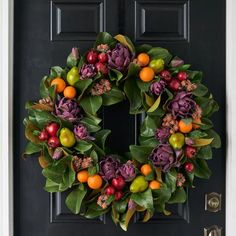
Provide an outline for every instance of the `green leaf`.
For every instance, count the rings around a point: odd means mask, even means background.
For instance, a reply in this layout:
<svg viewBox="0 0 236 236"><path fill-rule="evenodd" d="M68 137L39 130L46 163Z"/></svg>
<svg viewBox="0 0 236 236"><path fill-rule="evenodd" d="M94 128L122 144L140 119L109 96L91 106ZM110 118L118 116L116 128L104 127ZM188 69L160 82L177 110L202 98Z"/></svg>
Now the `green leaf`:
<svg viewBox="0 0 236 236"><path fill-rule="evenodd" d="M201 147L197 153L196 156L196 158L201 158L207 160L212 159L212 151L211 146L203 146L205 147Z"/></svg>
<svg viewBox="0 0 236 236"><path fill-rule="evenodd" d="M105 32L100 32L97 36L94 46L96 48L98 45L103 44L107 44L111 47L113 47L116 43L116 41L109 33Z"/></svg>
<svg viewBox="0 0 236 236"><path fill-rule="evenodd" d="M115 86L113 86L111 90L109 92L105 93L102 95L103 105L106 106L113 105L120 102L125 99L124 93L117 87Z"/></svg>
<svg viewBox="0 0 236 236"><path fill-rule="evenodd" d="M202 116L201 121L200 128L203 130L207 130L213 127L213 125L212 121L207 118L203 117Z"/></svg>
<svg viewBox="0 0 236 236"><path fill-rule="evenodd" d="M200 130L195 130L191 132L188 134L188 137L193 138L203 138L207 136L207 133L203 132Z"/></svg>
<svg viewBox="0 0 236 236"><path fill-rule="evenodd" d="M111 132L111 130L105 129L104 129L100 131L95 134L95 141L99 147L101 147L104 151L105 147L105 143L108 136Z"/></svg>
<svg viewBox="0 0 236 236"><path fill-rule="evenodd" d="M46 183L44 189L46 191L51 193L54 192L60 192L59 190L59 186L61 186L57 183L56 183L49 179L46 179Z"/></svg>
<svg viewBox="0 0 236 236"><path fill-rule="evenodd" d="M67 64L66 62L67 66L67 67L71 68L77 66L78 62L78 58L77 60L72 54L71 52L67 58ZM78 48L77 49L78 51Z"/></svg>
<svg viewBox="0 0 236 236"><path fill-rule="evenodd" d="M133 158L134 159L140 163L146 163L151 152L153 148L149 146L142 146L130 145L129 147L131 154Z"/></svg>
<svg viewBox="0 0 236 236"><path fill-rule="evenodd" d="M92 144L87 142L88 141L83 140L79 140L74 148L74 149L78 151L82 154L84 154L84 153L92 148Z"/></svg>
<svg viewBox="0 0 236 236"><path fill-rule="evenodd" d="M40 144L41 142L38 137L39 136L35 136L34 133L35 131L39 131L38 127L31 121L27 119L24 120L25 130L25 137L30 141L35 144Z"/></svg>
<svg viewBox="0 0 236 236"><path fill-rule="evenodd" d="M128 209L126 215L125 214L125 219L124 226L121 228L126 231L127 231L129 223L136 211L136 209L134 208L130 209Z"/></svg>
<svg viewBox="0 0 236 236"><path fill-rule="evenodd" d="M25 148L25 150L23 154L24 155L29 155L40 152L41 150L42 152L42 146L40 145L34 144L36 143L28 142Z"/></svg>
<svg viewBox="0 0 236 236"><path fill-rule="evenodd" d="M212 143L213 139L213 138L204 139L202 138L197 138L193 139L194 144L192 146L198 147L205 146L206 146Z"/></svg>
<svg viewBox="0 0 236 236"><path fill-rule="evenodd" d="M151 189L148 188L146 191L140 193L139 191L139 193L135 193L131 194L130 199L132 200L137 204L142 207L146 209L148 209L152 210L154 208L153 205L153 198Z"/></svg>
<svg viewBox="0 0 236 236"><path fill-rule="evenodd" d="M136 79L138 74L140 70L140 66L135 63L132 62L129 64L127 76L126 75L125 79L131 78Z"/></svg>
<svg viewBox="0 0 236 236"><path fill-rule="evenodd" d="M197 84L197 88L191 92L192 94L199 97L203 96L208 92L208 88L202 84Z"/></svg>
<svg viewBox="0 0 236 236"><path fill-rule="evenodd" d="M171 191L173 193L176 189L177 171L176 173L176 171L173 167L170 171L165 174L165 182L168 187Z"/></svg>
<svg viewBox="0 0 236 236"><path fill-rule="evenodd" d="M157 190L153 190L154 201L155 203L156 205L156 203L161 204L165 203L170 199L171 195L171 190L168 188L167 188L166 184L162 183L161 188Z"/></svg>
<svg viewBox="0 0 236 236"><path fill-rule="evenodd" d="M154 137L147 137L139 136L139 142L141 146L149 146L153 148L157 146L158 144L157 139Z"/></svg>
<svg viewBox="0 0 236 236"><path fill-rule="evenodd" d="M123 78L123 74L119 71L115 69L110 69L109 72L109 76L111 81L115 81L118 82Z"/></svg>
<svg viewBox="0 0 236 236"><path fill-rule="evenodd" d="M118 41L123 45L127 47L128 47L131 52L135 52L135 48L131 40L126 36L119 34L114 37L117 41Z"/></svg>
<svg viewBox="0 0 236 236"><path fill-rule="evenodd" d="M53 66L55 67L51 67L50 72L50 77L53 78L59 77L62 78L66 79L66 71L62 68L59 66Z"/></svg>
<svg viewBox="0 0 236 236"><path fill-rule="evenodd" d="M75 214L79 214L82 202L87 192L86 188L84 187L80 187L84 185L81 185L75 189L67 196L66 200L66 204L69 209Z"/></svg>
<svg viewBox="0 0 236 236"><path fill-rule="evenodd" d="M196 101L199 106L201 107L203 112L202 111L202 116L206 116L209 117L215 112L219 110L219 107L215 100L211 99L213 98L200 97L196 97L195 101Z"/></svg>
<svg viewBox="0 0 236 236"><path fill-rule="evenodd" d="M188 77L191 81L193 83L200 83L202 81L203 73L200 71L188 71Z"/></svg>
<svg viewBox="0 0 236 236"><path fill-rule="evenodd" d="M152 59L162 59L164 60L166 64L168 64L172 57L172 56L167 49L166 49L159 47L154 47L152 48L147 52L148 54L151 58Z"/></svg>
<svg viewBox="0 0 236 236"><path fill-rule="evenodd" d="M96 132L102 128L98 125L96 123L93 119L86 117L85 117L79 122L82 123L84 125L85 125L89 132Z"/></svg>
<svg viewBox="0 0 236 236"><path fill-rule="evenodd" d="M156 100L153 105L149 108L148 112L150 113L153 112L158 108L161 101L161 94Z"/></svg>
<svg viewBox="0 0 236 236"><path fill-rule="evenodd" d="M168 202L169 204L178 203L182 203L186 202L187 196L185 191L184 188L180 187L182 188L178 187L174 193L172 195Z"/></svg>
<svg viewBox="0 0 236 236"><path fill-rule="evenodd" d="M91 79L87 79L83 80L79 80L76 84L75 82L74 88L75 86L79 91L80 93L78 99L79 100L81 99L85 92L89 87L92 83L94 81Z"/></svg>
<svg viewBox="0 0 236 236"><path fill-rule="evenodd" d="M82 98L80 102L80 104L86 113L89 113L93 115L96 115L96 113L102 105L102 97L100 96L89 96Z"/></svg>
<svg viewBox="0 0 236 236"><path fill-rule="evenodd" d="M211 170L209 169L207 164L205 160L198 158L196 160L192 160L194 165L194 175L200 178L209 179L211 175Z"/></svg>
<svg viewBox="0 0 236 236"><path fill-rule="evenodd" d="M148 92L151 84L152 84L153 81L149 82L143 82L142 80L138 79L137 80L137 84L139 88L142 92Z"/></svg>
<svg viewBox="0 0 236 236"><path fill-rule="evenodd" d="M160 118L158 117L154 117L146 116L146 117L143 122L141 126L141 131L140 135L144 137L151 137L155 135L155 132L157 128L159 123L160 123Z"/></svg>
<svg viewBox="0 0 236 236"><path fill-rule="evenodd" d="M122 214L123 213L126 211L128 203L126 200L118 200L120 201L115 201L113 204L114 207L117 212Z"/></svg>
<svg viewBox="0 0 236 236"><path fill-rule="evenodd" d="M221 146L221 139L219 135L218 136L217 132L211 129L209 130L208 130L205 132L209 135L207 136L214 139L213 140L211 144L211 147L216 148L220 148Z"/></svg>
<svg viewBox="0 0 236 236"><path fill-rule="evenodd" d="M151 45L147 44L144 44L136 46L136 50L137 54L144 52L146 53L153 47Z"/></svg>
<svg viewBox="0 0 236 236"><path fill-rule="evenodd" d="M44 76L40 83L40 94L42 98L45 98L50 96L50 97L54 100L55 96L55 86L53 87L54 89L54 94L51 93L53 92L49 90L51 82L52 79L47 76ZM51 97L50 94L51 95L53 96Z"/></svg>

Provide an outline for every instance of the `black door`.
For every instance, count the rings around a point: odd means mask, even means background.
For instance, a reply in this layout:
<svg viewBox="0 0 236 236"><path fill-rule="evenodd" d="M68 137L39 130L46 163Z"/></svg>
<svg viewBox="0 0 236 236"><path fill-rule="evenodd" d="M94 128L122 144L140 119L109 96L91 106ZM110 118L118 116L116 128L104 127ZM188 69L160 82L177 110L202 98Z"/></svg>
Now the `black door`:
<svg viewBox="0 0 236 236"><path fill-rule="evenodd" d="M204 227L215 225L222 227L222 235L224 235L225 215L224 207L225 191L225 0L200 0L196 1L184 0L72 0L16 0L15 4L14 57L14 190L15 236L24 236L109 235L137 235L184 236L190 235L197 236L204 235ZM205 82L213 93L221 108L219 112L214 116L215 127L221 136L223 143L222 148L214 152L214 159L208 163L214 174L209 181L197 180L195 184L198 188L189 190L189 196L187 204L171 206L172 215L168 217L157 214L148 224L140 223L138 214L130 226L128 233L123 232L113 224L108 216L95 220L89 221L69 213L64 204L64 194L49 194L43 190L44 180L36 158L31 158L24 162L20 157L26 143L22 121L26 114L24 105L27 100L37 100L39 96L39 83L43 75L47 73L50 66L57 65L64 65L67 54L73 46L78 46L83 51L91 47L96 36L99 31L106 31L114 35L119 33L128 35L136 44L148 43L168 48L173 53L183 58L195 68L203 70ZM105 127L112 129L113 133L110 144L115 150L122 151L127 150L129 145L135 142L136 127L135 118L128 115L128 104L124 103L112 108L106 109L104 114ZM205 193L216 192L222 194L222 208L220 212L212 213L204 210ZM120 119L118 130L114 124L116 119Z"/></svg>

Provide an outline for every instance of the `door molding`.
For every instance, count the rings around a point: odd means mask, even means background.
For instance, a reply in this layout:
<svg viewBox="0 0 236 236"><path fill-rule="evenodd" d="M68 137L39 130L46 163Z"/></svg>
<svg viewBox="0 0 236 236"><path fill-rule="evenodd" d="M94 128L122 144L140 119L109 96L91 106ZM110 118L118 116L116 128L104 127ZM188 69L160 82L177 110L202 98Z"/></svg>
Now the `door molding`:
<svg viewBox="0 0 236 236"><path fill-rule="evenodd" d="M13 10L14 9L13 0L0 0L0 85L0 162L0 235L9 236L13 236L13 152L13 136L12 132L13 128L13 23L14 19ZM221 157L226 159L227 164L226 177L226 235L231 236L236 235L236 229L234 225L236 221L236 183L236 157L236 106L234 106L234 101L236 101L236 94L235 90L236 86L236 78L235 74L236 62L236 30L235 26L236 18L236 0L226 0L227 5L226 8L226 63L226 85L227 137L227 148L226 157Z"/></svg>

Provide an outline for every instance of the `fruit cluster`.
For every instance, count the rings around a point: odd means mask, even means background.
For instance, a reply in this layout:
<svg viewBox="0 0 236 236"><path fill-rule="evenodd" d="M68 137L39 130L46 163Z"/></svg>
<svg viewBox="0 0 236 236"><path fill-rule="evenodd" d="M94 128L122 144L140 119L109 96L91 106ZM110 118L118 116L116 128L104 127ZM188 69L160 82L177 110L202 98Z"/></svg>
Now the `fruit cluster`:
<svg viewBox="0 0 236 236"><path fill-rule="evenodd" d="M29 102L25 105L29 112L29 116L24 120L25 134L29 141L23 154L28 155L40 152L39 162L43 169L42 173L46 179L44 190L51 192L60 192L71 190L66 198L66 205L75 214L80 214L87 218L95 218L110 211L113 221L125 230L136 211L144 213L144 222L148 221L156 211L167 213L168 204L179 203L184 203L187 198L186 189L193 186L194 177L209 178L211 173L206 161L212 158L212 148L220 148L220 136L213 129L213 124L209 118L219 108L212 95L202 83L202 72L190 70L190 66L178 57L173 57L166 49L145 44L135 47L128 37L121 35L113 37L104 31L98 35L93 48L89 49L85 54L81 54L77 48L73 48L69 56L65 67L55 66L51 68L50 74L44 77L40 84L41 99L37 102ZM110 106L124 101L129 100L130 106L129 113L133 115L140 115L144 118L141 125L137 144L129 146L129 152L122 154L114 154L106 146L106 139L112 131L102 128L102 106Z"/></svg>

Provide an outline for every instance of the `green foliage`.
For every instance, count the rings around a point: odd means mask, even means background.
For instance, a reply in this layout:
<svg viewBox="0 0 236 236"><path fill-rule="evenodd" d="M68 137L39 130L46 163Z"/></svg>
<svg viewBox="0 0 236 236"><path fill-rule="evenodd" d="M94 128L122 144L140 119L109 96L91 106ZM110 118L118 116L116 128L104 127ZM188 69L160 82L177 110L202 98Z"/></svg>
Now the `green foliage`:
<svg viewBox="0 0 236 236"><path fill-rule="evenodd" d="M102 96L103 104L104 106L108 106L113 105L122 101L125 99L124 93L117 87L115 86L113 86L111 90L111 91L108 92L103 94Z"/></svg>
<svg viewBox="0 0 236 236"><path fill-rule="evenodd" d="M148 160L148 158L153 148L149 146L144 146L130 145L130 151L133 159L139 162L140 163L146 163Z"/></svg>
<svg viewBox="0 0 236 236"><path fill-rule="evenodd" d="M86 113L89 113L93 115L96 115L97 112L102 105L102 97L100 96L87 96L83 98L82 98L80 102L80 104Z"/></svg>
<svg viewBox="0 0 236 236"><path fill-rule="evenodd" d="M152 210L153 208L153 198L151 189L147 189L146 191L140 193L139 191L139 193L135 193L131 194L130 199L134 201L137 204L142 207L146 209Z"/></svg>
<svg viewBox="0 0 236 236"><path fill-rule="evenodd" d="M172 57L172 55L168 52L169 51L165 49L160 47L154 47L150 49L147 53L150 57L152 59L163 59L165 62L165 64L168 64Z"/></svg>

